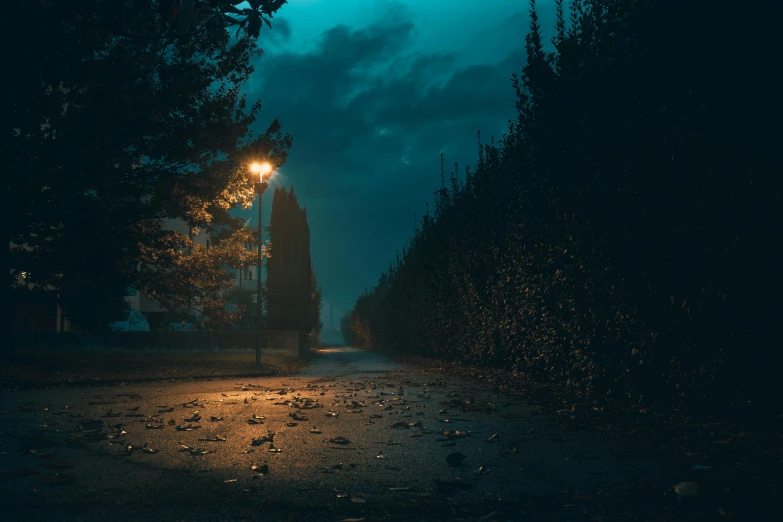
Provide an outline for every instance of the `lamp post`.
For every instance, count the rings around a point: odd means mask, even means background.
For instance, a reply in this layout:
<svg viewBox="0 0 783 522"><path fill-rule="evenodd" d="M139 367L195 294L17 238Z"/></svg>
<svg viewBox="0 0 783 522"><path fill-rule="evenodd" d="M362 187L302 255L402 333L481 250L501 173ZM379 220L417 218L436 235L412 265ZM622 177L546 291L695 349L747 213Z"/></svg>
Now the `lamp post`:
<svg viewBox="0 0 783 522"><path fill-rule="evenodd" d="M263 235L262 228L262 196L268 185L268 181L271 176L272 170L272 166L268 163L253 163L250 167L251 172L259 175L259 180L255 185L255 191L258 196L258 234L257 269L257 321L258 319L256 338L256 367L260 369L261 360L262 334L263 322L261 296L261 280Z"/></svg>

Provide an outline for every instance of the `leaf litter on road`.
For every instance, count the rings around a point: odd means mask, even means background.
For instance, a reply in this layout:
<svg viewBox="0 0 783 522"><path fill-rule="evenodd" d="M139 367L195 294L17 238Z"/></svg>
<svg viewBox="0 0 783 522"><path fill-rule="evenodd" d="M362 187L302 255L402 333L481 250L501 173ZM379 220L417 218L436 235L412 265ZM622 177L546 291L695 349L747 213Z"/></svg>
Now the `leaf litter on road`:
<svg viewBox="0 0 783 522"><path fill-rule="evenodd" d="M260 475L264 475L269 473L269 467L266 463L261 465L251 465L251 470L256 473L254 474Z"/></svg>
<svg viewBox="0 0 783 522"><path fill-rule="evenodd" d="M251 445L254 446L259 446L265 444L263 443L268 443L272 444L274 439L274 433L270 432L269 431L267 435L256 439L252 439L251 441Z"/></svg>
<svg viewBox="0 0 783 522"><path fill-rule="evenodd" d="M214 435L216 436L208 436L204 438L199 438L198 441L209 442L226 442L226 437L218 435Z"/></svg>
<svg viewBox="0 0 783 522"><path fill-rule="evenodd" d="M209 450L197 447L191 447L184 444L180 442L181 452L187 452L194 456L202 456L210 453L214 453L214 450Z"/></svg>
<svg viewBox="0 0 783 522"><path fill-rule="evenodd" d="M201 426L199 425L194 425L190 423L186 425L178 425L174 428L178 431L193 431L201 428Z"/></svg>
<svg viewBox="0 0 783 522"><path fill-rule="evenodd" d="M675 493L681 496L695 496L699 494L699 485L694 482L683 482L674 486Z"/></svg>

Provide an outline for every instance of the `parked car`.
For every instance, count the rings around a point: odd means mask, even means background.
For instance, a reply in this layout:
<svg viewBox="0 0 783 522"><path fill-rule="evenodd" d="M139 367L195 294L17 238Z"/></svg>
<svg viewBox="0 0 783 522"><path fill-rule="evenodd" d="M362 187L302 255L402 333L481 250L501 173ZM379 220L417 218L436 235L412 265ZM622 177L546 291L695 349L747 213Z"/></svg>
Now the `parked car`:
<svg viewBox="0 0 783 522"><path fill-rule="evenodd" d="M110 331L142 331L149 332L150 330L149 324L142 314L142 313L136 310L127 310L121 319L109 324Z"/></svg>
<svg viewBox="0 0 783 522"><path fill-rule="evenodd" d="M173 313L168 313L163 316L158 330L173 331L195 331L199 330L199 314Z"/></svg>

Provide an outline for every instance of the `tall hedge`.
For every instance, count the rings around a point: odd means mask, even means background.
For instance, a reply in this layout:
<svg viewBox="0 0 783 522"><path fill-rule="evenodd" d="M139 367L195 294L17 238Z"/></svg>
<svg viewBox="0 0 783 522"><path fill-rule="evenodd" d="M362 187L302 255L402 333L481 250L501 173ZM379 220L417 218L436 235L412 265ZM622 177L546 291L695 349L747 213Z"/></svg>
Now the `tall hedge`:
<svg viewBox="0 0 783 522"><path fill-rule="evenodd" d="M527 62L511 82L517 93L517 117L497 142L480 143L476 166L444 175L433 206L377 285L360 297L344 322L354 343L383 348L517 370L540 380L556 380L595 395L624 395L634 400L688 405L721 414L772 415L780 421L781 355L778 328L782 285L776 244L781 236L781 156L776 154L775 127L781 112L760 53L774 36L760 33L750 19L756 13L726 12L704 1L678 2L633 0L576 0L566 9L559 0L554 53L544 51L534 0L530 2L531 22L526 38Z"/></svg>

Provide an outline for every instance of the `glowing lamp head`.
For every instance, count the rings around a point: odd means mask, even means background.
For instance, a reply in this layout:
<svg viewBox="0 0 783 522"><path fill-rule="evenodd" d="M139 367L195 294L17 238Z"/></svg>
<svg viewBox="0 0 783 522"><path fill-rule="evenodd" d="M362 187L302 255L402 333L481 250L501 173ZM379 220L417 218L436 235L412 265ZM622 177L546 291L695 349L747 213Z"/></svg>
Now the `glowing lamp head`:
<svg viewBox="0 0 783 522"><path fill-rule="evenodd" d="M250 165L250 171L255 174L258 174L260 178L258 178L262 181L273 171L272 166L267 162L260 163L256 162Z"/></svg>

